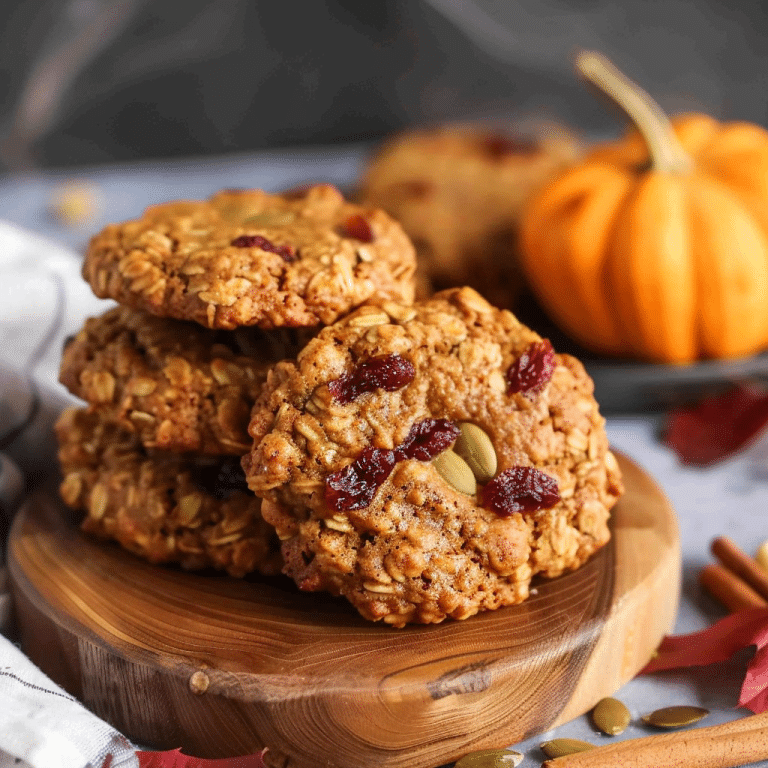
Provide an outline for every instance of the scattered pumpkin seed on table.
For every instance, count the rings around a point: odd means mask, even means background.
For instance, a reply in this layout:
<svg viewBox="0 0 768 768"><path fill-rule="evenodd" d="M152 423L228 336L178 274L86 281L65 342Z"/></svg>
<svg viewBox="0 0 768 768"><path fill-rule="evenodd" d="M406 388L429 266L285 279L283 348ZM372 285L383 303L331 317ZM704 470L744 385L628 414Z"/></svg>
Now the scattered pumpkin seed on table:
<svg viewBox="0 0 768 768"><path fill-rule="evenodd" d="M520 753L512 750L498 749L487 749L470 753L459 759L455 764L454 768L516 768L522 761L524 756Z"/></svg>
<svg viewBox="0 0 768 768"><path fill-rule="evenodd" d="M683 727L698 722L709 714L709 710L700 707L684 705L666 707L656 710L648 715L643 716L643 721L647 724L660 728L670 729Z"/></svg>
<svg viewBox="0 0 768 768"><path fill-rule="evenodd" d="M542 743L540 747L547 757L552 759L590 750L594 749L595 745L581 740L569 738L558 738Z"/></svg>
<svg viewBox="0 0 768 768"><path fill-rule="evenodd" d="M630 723L631 717L630 713L626 706L620 701L611 697L606 697L599 701L592 712L592 719L596 727L607 735L617 735L622 733Z"/></svg>

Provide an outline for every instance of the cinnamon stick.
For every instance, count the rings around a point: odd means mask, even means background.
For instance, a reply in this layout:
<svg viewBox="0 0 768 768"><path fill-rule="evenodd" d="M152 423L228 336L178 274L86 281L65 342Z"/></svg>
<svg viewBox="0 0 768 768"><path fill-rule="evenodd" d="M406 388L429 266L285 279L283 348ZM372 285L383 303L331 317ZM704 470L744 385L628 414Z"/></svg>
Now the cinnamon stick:
<svg viewBox="0 0 768 768"><path fill-rule="evenodd" d="M768 599L768 576L755 561L740 549L733 541L726 537L719 537L712 542L711 551L721 562L725 567L742 579L767 601Z"/></svg>
<svg viewBox="0 0 768 768"><path fill-rule="evenodd" d="M768 712L719 725L615 742L595 749L545 761L541 768L734 768L768 758Z"/></svg>
<svg viewBox="0 0 768 768"><path fill-rule="evenodd" d="M768 602L756 592L744 581L722 565L712 564L705 567L699 574L699 580L702 586L714 597L732 612L747 608L768 607Z"/></svg>

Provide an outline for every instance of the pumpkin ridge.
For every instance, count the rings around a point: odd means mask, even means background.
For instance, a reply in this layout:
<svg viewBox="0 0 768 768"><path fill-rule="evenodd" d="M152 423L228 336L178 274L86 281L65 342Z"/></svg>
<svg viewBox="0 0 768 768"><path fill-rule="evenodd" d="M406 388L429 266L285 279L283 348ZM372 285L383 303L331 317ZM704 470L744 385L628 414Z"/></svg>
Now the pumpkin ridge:
<svg viewBox="0 0 768 768"><path fill-rule="evenodd" d="M614 292L617 320L634 354L641 358L670 363L685 363L695 359L694 286L695 273L686 226L686 197L680 175L654 172L645 175L638 183L627 201L627 207L618 220L609 260L609 280Z"/></svg>
<svg viewBox="0 0 768 768"><path fill-rule="evenodd" d="M579 210L574 211L569 226L568 246L571 257L565 259L567 279L564 286L578 293L578 304L581 310L580 328L590 329L588 342L607 354L622 354L623 345L616 318L606 291L607 279L606 265L609 253L609 247L618 218L631 191L631 181L626 176L617 174L615 178L608 180L591 196L586 199ZM581 332L578 341L585 343Z"/></svg>
<svg viewBox="0 0 768 768"><path fill-rule="evenodd" d="M697 289L699 354L704 357L736 357L756 352L762 347L761 339L768 321L768 237L758 221L743 204L739 196L719 180L697 173L691 177L687 186L691 202L691 225L694 236L694 258L699 267L697 271Z"/></svg>
<svg viewBox="0 0 768 768"><path fill-rule="evenodd" d="M600 338L588 341L605 353L616 354L621 352L621 342L609 312L602 312L600 321L596 322L580 301L560 301L563 290L575 290L583 284L583 277L568 256L574 218L594 193L594 187L616 186L617 180L622 184L624 177L608 166L599 165L594 168L583 167L578 175L568 171L555 181L550 196L534 199L527 209L521 234L521 264L534 291L558 324L565 328L576 329L583 326L601 329ZM582 344L585 340L582 334L574 332L573 337Z"/></svg>

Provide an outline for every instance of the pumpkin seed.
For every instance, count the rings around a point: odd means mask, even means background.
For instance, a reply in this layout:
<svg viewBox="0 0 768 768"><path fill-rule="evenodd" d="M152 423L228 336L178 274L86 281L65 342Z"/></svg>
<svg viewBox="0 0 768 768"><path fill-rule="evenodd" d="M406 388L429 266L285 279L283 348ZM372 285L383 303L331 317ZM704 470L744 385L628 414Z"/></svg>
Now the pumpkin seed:
<svg viewBox="0 0 768 768"><path fill-rule="evenodd" d="M244 220L243 224L248 225L269 227L272 226L282 226L290 223L295 219L295 215L292 211L268 210L253 215Z"/></svg>
<svg viewBox="0 0 768 768"><path fill-rule="evenodd" d="M454 768L516 768L522 761L525 755L512 750L488 749L470 753L459 759L455 764Z"/></svg>
<svg viewBox="0 0 768 768"><path fill-rule="evenodd" d="M606 697L599 701L592 712L592 718L596 727L604 733L608 735L617 735L623 732L629 724L631 719L630 713L626 706L620 701L611 697Z"/></svg>
<svg viewBox="0 0 768 768"><path fill-rule="evenodd" d="M486 483L495 476L497 469L497 455L490 438L480 427L471 423L459 423L460 434L455 443L453 450L466 461L479 483Z"/></svg>
<svg viewBox="0 0 768 768"><path fill-rule="evenodd" d="M758 549L756 554L755 559L758 564L764 571L768 572L768 541L764 541Z"/></svg>
<svg viewBox="0 0 768 768"><path fill-rule="evenodd" d="M645 723L660 728L665 728L669 729L683 727L699 721L709 714L708 710L700 707L685 705L673 706L658 709L642 718Z"/></svg>
<svg viewBox="0 0 768 768"><path fill-rule="evenodd" d="M432 460L432 464L444 480L456 490L474 497L477 491L477 485L475 477L469 465L459 456L451 450L446 450Z"/></svg>
<svg viewBox="0 0 768 768"><path fill-rule="evenodd" d="M552 759L589 750L594 749L595 745L580 740L568 738L559 738L542 743L540 747L547 757Z"/></svg>

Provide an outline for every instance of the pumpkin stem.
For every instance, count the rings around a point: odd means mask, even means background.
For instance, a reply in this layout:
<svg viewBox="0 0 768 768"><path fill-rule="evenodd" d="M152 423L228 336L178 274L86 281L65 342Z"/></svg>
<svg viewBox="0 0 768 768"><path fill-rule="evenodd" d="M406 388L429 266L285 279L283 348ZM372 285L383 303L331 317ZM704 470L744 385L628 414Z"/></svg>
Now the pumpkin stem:
<svg viewBox="0 0 768 768"><path fill-rule="evenodd" d="M653 169L661 172L684 173L691 169L692 161L681 145L667 116L649 94L622 73L605 57L599 53L588 51L582 51L577 54L576 65L582 75L617 103L625 112L636 126L647 143Z"/></svg>

